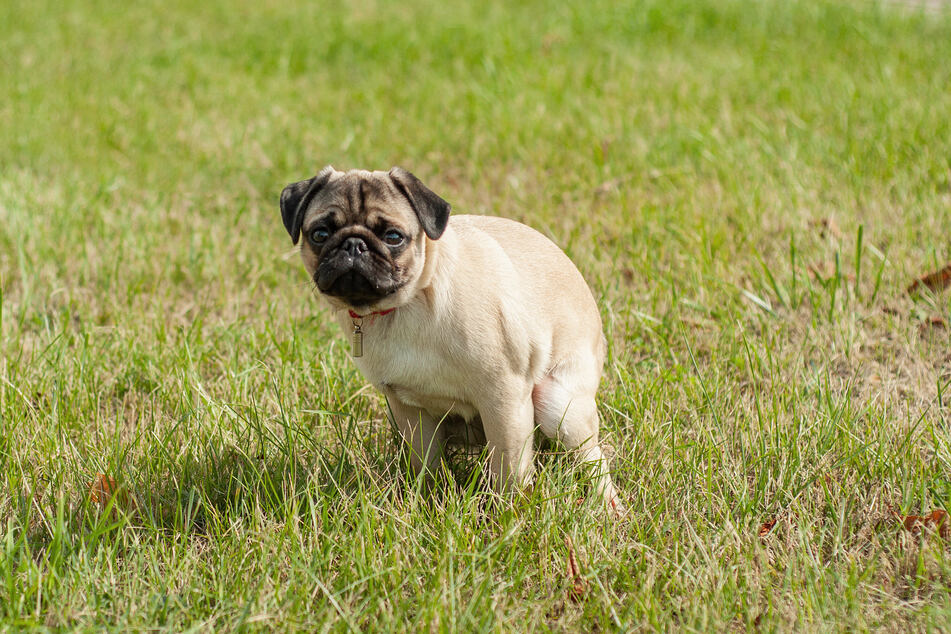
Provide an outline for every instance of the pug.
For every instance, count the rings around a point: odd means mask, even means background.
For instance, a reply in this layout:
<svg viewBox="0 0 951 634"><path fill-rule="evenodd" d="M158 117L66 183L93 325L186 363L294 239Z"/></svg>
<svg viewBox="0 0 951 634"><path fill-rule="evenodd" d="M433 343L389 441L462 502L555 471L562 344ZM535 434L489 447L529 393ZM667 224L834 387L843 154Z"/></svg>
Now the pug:
<svg viewBox="0 0 951 634"><path fill-rule="evenodd" d="M500 491L529 484L533 471L533 443L536 429L576 451L581 461L593 467L596 494L616 509L621 508L599 441L599 417L595 400L607 348L598 307L579 270L554 243L530 227L505 218L473 215L450 215L450 205L407 170L339 172L329 165L314 177L287 185L279 197L283 223L295 245L300 241L303 264L343 330L350 334L354 361L362 374L386 396L390 417L407 443L413 468L432 474L442 460L452 420L482 428L492 481Z"/></svg>

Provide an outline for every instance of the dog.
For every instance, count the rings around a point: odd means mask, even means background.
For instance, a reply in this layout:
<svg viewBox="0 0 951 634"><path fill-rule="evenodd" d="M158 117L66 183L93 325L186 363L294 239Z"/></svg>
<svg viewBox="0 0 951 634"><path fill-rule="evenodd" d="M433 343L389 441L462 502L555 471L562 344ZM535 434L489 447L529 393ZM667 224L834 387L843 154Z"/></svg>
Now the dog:
<svg viewBox="0 0 951 634"><path fill-rule="evenodd" d="M491 480L499 491L522 487L532 480L535 429L561 442L594 470L596 493L617 510L621 505L598 439L600 421L595 400L607 348L598 307L580 272L559 247L532 228L504 217L450 214L450 205L407 170L340 172L329 166L311 178L287 185L279 196L283 223L295 245L300 241L304 266L341 327L352 336L351 352L358 369L386 396L390 418L407 442L412 468L431 475L443 458L450 420L461 420L483 430Z"/></svg>

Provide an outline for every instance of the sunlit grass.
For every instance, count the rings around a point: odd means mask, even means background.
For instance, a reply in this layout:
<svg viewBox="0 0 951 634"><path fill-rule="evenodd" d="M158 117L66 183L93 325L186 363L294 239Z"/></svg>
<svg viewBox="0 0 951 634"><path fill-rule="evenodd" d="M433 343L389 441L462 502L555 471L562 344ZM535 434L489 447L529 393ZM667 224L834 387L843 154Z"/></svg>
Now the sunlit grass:
<svg viewBox="0 0 951 634"><path fill-rule="evenodd" d="M951 495L949 293L906 296L911 280L946 263L951 252L951 17L892 5L790 2L386 3L134 3L127 7L89 0L57 5L41 2L0 4L0 506L0 623L10 628L398 630L789 629L941 629L951 613L948 544L903 533L893 516L947 508ZM411 169L462 212L499 214L530 223L567 249L596 291L611 348L601 394L602 429L630 515L614 523L588 498L588 486L557 446L539 456L536 486L520 498L500 499L485 491L477 462L458 457L438 490L426 495L406 472L382 399L351 366L345 341L316 298L278 217L280 188L327 165ZM108 509L89 497L100 473L121 492ZM585 589L575 601L566 567L571 540Z"/></svg>

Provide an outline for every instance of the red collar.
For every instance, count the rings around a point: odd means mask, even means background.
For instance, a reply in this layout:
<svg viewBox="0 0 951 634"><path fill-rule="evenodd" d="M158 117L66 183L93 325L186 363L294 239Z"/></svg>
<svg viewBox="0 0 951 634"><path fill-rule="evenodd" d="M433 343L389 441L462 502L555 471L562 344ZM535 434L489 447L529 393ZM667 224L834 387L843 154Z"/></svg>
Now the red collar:
<svg viewBox="0 0 951 634"><path fill-rule="evenodd" d="M395 308L391 308L383 311L377 311L369 313L365 315L360 315L351 310L348 311L349 315L352 319L362 319L369 316L383 316L395 311Z"/></svg>

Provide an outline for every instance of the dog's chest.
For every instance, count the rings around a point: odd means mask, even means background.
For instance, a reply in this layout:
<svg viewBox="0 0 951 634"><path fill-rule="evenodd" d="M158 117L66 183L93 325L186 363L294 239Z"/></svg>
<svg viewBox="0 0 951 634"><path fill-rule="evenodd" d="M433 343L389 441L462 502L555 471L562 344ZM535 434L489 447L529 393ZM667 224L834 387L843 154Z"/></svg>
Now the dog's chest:
<svg viewBox="0 0 951 634"><path fill-rule="evenodd" d="M477 416L477 410L468 400L466 395L470 372L454 363L450 355L444 353L440 340L432 340L429 345L412 344L400 337L381 338L369 336L364 341L363 356L354 359L357 366L367 379L383 390L392 393L404 404L420 408L435 416L454 414L469 420Z"/></svg>
<svg viewBox="0 0 951 634"><path fill-rule="evenodd" d="M448 415L459 416L468 422L478 416L478 411L474 406L465 402L458 398L433 394L424 394L414 389L398 385L389 384L380 386L389 390L404 404L420 408L438 419Z"/></svg>

